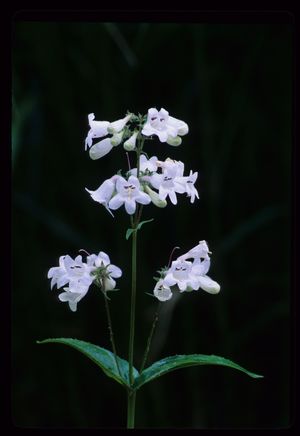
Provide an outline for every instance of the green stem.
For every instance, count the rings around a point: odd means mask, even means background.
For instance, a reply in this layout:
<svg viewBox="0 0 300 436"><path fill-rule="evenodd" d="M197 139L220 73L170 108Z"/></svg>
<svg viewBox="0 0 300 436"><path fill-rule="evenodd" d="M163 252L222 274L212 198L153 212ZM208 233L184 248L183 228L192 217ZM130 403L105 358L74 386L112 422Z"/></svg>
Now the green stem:
<svg viewBox="0 0 300 436"><path fill-rule="evenodd" d="M135 418L135 405L136 395L136 391L129 391L128 394L128 400L127 419L127 429L132 429L134 428Z"/></svg>
<svg viewBox="0 0 300 436"><path fill-rule="evenodd" d="M135 317L136 295L136 265L137 255L136 257L137 249L137 231L132 232L132 278L131 301L130 325L129 349L129 376L130 384L132 385L134 381L133 370L133 356L134 344L135 322Z"/></svg>
<svg viewBox="0 0 300 436"><path fill-rule="evenodd" d="M111 318L109 306L108 299L105 293L106 292L103 292L105 303L106 312L107 316L108 323L110 335L110 339L112 347L115 360L116 364L120 377L122 377L119 365L117 358L117 354L116 347L115 345L113 332Z"/></svg>
<svg viewBox="0 0 300 436"><path fill-rule="evenodd" d="M130 323L129 346L129 355L128 359L129 363L129 377L130 385L132 386L134 382L133 366L134 348L135 324L136 293L137 277L136 279L137 267L137 228L141 215L137 206L137 209L134 218L131 217L131 225L134 230L132 234L132 273L131 296ZM127 425L127 428L134 428L135 410L135 403L136 395L135 391L129 390L128 395ZM144 143L144 139L140 137L138 146L136 151L137 155L137 178L139 178L140 166L140 156Z"/></svg>
<svg viewBox="0 0 300 436"><path fill-rule="evenodd" d="M142 363L140 370L140 374L142 372L144 368L147 361L148 356L151 344L151 343L155 329L158 319L158 317L159 309L161 304L159 301L154 317L150 333L148 338L146 347Z"/></svg>

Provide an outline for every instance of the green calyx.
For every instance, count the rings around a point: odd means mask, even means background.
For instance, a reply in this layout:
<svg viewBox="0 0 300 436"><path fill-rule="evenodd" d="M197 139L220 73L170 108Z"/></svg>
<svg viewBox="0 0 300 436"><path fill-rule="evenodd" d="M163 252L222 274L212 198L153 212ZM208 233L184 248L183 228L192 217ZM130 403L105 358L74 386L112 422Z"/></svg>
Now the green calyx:
<svg viewBox="0 0 300 436"><path fill-rule="evenodd" d="M107 269L109 265L105 265L107 266L100 266L90 273L95 276L95 284L102 288L103 288L103 281L106 279L110 278L110 275Z"/></svg>

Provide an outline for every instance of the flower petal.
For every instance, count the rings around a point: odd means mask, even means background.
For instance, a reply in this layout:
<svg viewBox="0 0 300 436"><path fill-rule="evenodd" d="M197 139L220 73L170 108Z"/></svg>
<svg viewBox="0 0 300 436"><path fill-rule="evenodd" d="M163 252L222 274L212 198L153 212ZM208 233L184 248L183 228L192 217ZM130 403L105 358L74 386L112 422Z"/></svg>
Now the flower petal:
<svg viewBox="0 0 300 436"><path fill-rule="evenodd" d="M60 288L69 282L69 277L66 275L63 276L58 278L57 281L57 288Z"/></svg>
<svg viewBox="0 0 300 436"><path fill-rule="evenodd" d="M169 287L174 285L177 284L177 280L175 279L171 273L167 274L163 280L164 285L170 286Z"/></svg>
<svg viewBox="0 0 300 436"><path fill-rule="evenodd" d="M171 190L169 192L169 197L172 203L172 204L176 205L177 203L177 197L175 191Z"/></svg>
<svg viewBox="0 0 300 436"><path fill-rule="evenodd" d="M134 213L136 209L136 205L135 201L131 199L131 200L126 199L125 202L125 208L127 213L131 215L134 214Z"/></svg>
<svg viewBox="0 0 300 436"><path fill-rule="evenodd" d="M121 196L120 194L116 194L109 202L108 207L113 210L115 210L122 206L123 205L125 200Z"/></svg>
<svg viewBox="0 0 300 436"><path fill-rule="evenodd" d="M107 271L109 272L110 276L114 278L118 278L122 276L122 270L118 267L114 265L113 266L112 264L108 266Z"/></svg>
<svg viewBox="0 0 300 436"><path fill-rule="evenodd" d="M166 142L168 138L168 132L165 130L159 131L161 130L156 130L155 133L159 138L160 141L162 142Z"/></svg>
<svg viewBox="0 0 300 436"><path fill-rule="evenodd" d="M109 291L115 288L116 284L116 281L114 279L110 278L105 278L104 281L104 285L105 291Z"/></svg>
<svg viewBox="0 0 300 436"><path fill-rule="evenodd" d="M140 203L144 205L146 205L150 203L151 201L151 199L149 195L145 193L140 191L136 197L135 198L136 202Z"/></svg>
<svg viewBox="0 0 300 436"><path fill-rule="evenodd" d="M99 259L102 261L103 261L104 265L108 265L110 263L110 259L108 255L105 252L101 251L100 251L97 257Z"/></svg>
<svg viewBox="0 0 300 436"><path fill-rule="evenodd" d="M187 285L186 281L181 281L179 280L178 279L177 284L181 292L185 291L187 289Z"/></svg>
<svg viewBox="0 0 300 436"><path fill-rule="evenodd" d="M77 310L77 302L73 301L69 301L69 307L72 312L76 312Z"/></svg>

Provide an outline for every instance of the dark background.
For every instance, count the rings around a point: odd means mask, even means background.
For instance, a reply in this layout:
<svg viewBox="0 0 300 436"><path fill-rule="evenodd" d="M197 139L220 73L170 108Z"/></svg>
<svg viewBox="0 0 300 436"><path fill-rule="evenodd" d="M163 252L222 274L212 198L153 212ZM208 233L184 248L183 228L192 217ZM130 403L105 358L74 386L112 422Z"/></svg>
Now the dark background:
<svg viewBox="0 0 300 436"><path fill-rule="evenodd" d="M199 353L224 356L266 377L257 381L229 368L215 367L190 368L171 373L144 387L138 394L136 426L144 427L229 428L286 428L290 423L290 217L292 106L292 26L285 24L263 24L87 23L21 22L14 23L12 60L13 76L12 160L13 170L13 357L12 409L14 425L25 427L124 427L126 423L126 392L79 353L61 345L36 345L35 341L50 337L74 337L110 348L103 299L92 286L75 313L58 300L56 288L52 292L46 271L57 264L59 256L65 254L75 257L81 247L94 254L103 249L125 274L118 281L119 292L112 295L111 308L118 351L121 357L127 358L130 294L130 242L124 239L130 221L123 208L117 211L114 219L86 193L85 188L94 189L119 169L128 167L122 145L100 160L92 161L84 150L84 139L88 131L87 114L94 112L97 120L113 121L124 116L127 110L146 113L149 107L165 108L174 116L188 123L190 131L178 148L155 141L148 141L146 151L163 159L169 156L184 161L187 173L191 169L200 173L196 184L201 198L192 205L185 196L178 195L179 202L164 209L145 207L143 219L155 218L139 232L138 258L139 272L136 329L136 366L139 367L156 304L145 292L153 292L155 271L166 264L173 246L181 246L175 255L182 254L205 238L213 254L209 275L222 285L220 295L210 295L202 291L182 295L164 304L155 337L150 361L174 354Z"/></svg>

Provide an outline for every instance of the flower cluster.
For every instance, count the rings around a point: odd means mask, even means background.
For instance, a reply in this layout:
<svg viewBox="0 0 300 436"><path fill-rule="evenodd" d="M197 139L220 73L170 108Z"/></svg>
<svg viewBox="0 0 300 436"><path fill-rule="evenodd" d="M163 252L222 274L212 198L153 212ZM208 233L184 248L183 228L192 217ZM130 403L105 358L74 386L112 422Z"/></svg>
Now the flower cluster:
<svg viewBox="0 0 300 436"><path fill-rule="evenodd" d="M206 241L200 241L198 245L193 248L183 255L178 257L175 261L173 261L170 268L162 271L161 276L157 282L153 292L155 297L162 301L166 301L172 298L172 290L178 288L180 292L189 292L189 291L202 289L207 292L213 294L217 294L220 290L220 285L216 282L206 275L210 267L210 253Z"/></svg>
<svg viewBox="0 0 300 436"><path fill-rule="evenodd" d="M93 191L86 189L90 194L92 199L103 205L108 211L115 210L124 205L127 213L131 215L136 211L136 203L146 205L151 202L158 207L164 207L168 204L166 200L168 196L171 202L175 205L177 204L177 193L186 193L192 203L199 197L198 192L194 185L199 173L190 171L189 176L184 176L184 162L172 160L168 158L164 161L159 161L155 155L148 160L145 155L141 155L140 159L139 178L137 178L137 167L127 172L127 179L119 175L115 175L109 179L105 180L97 190Z"/></svg>
<svg viewBox="0 0 300 436"><path fill-rule="evenodd" d="M123 147L127 151L133 151L136 147L136 143L140 128L142 127L141 134L145 137L156 135L161 142L166 142L171 145L176 146L180 145L182 141L181 136L188 134L188 125L182 121L170 116L168 112L163 108L159 111L155 108L150 108L146 117L141 115L137 116L131 113L129 113L123 118L113 122L103 121L96 121L94 113L88 114L88 120L90 129L85 140L85 149L89 148L89 155L94 160L101 158L110 152L113 147L118 145L124 141ZM94 144L92 140L96 138L105 138ZM110 133L112 136L106 138Z"/></svg>
<svg viewBox="0 0 300 436"><path fill-rule="evenodd" d="M98 255L92 254L88 256L84 263L80 254L74 260L68 255L61 256L59 259L59 266L50 268L48 272L48 278L51 279L51 290L55 284L59 288L67 285L59 296L60 301L69 303L70 308L74 313L77 309L77 304L87 293L90 286L93 282L99 286L103 292L106 292L114 289L116 285L114 278L118 278L121 277L122 273L121 269L116 266L111 264L109 256L105 252L100 252Z"/></svg>
<svg viewBox="0 0 300 436"><path fill-rule="evenodd" d="M122 142L125 132L125 127L131 118L133 114L129 114L123 118L118 120L111 123L107 121L95 121L95 117L94 113L88 114L88 118L90 129L85 140L85 149L90 148L89 153L90 157L94 160L98 159L109 153L113 147L118 145ZM93 138L101 138L107 136L108 134L112 134L112 136L101 140L93 145Z"/></svg>

